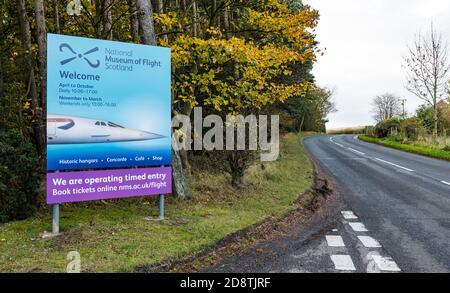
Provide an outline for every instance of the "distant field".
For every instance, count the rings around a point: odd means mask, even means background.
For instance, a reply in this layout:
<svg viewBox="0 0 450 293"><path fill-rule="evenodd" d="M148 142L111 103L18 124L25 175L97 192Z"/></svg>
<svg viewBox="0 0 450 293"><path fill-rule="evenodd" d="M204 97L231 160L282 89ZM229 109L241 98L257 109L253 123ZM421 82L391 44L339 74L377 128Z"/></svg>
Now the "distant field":
<svg viewBox="0 0 450 293"><path fill-rule="evenodd" d="M67 253L74 250L80 252L82 271L97 272L130 272L137 265L158 263L164 260L180 258L194 254L213 245L218 241L231 233L240 230L271 216L279 217L302 204L308 204L309 198L301 198L299 203L294 203L300 194L311 186L313 179L313 165L300 143L301 135L290 134L282 138L281 153L278 161L266 164L264 169L258 164L252 167L246 175L246 181L251 184L243 190L238 191L230 187L228 178L225 174L198 173L191 180L192 199L186 202L179 202L168 198L166 209L167 220L160 222L148 221L143 218L150 216L157 217L157 202L153 196L146 199L139 198L63 205L61 209L61 224L62 236L49 240L42 240L39 235L45 230L51 230L51 216L49 212L39 217L0 225L0 271L5 272L64 272L67 264Z"/></svg>
<svg viewBox="0 0 450 293"><path fill-rule="evenodd" d="M336 135L345 134L358 134L362 132L364 128L358 127L360 128L350 128L336 129L327 131L327 134L332 134Z"/></svg>

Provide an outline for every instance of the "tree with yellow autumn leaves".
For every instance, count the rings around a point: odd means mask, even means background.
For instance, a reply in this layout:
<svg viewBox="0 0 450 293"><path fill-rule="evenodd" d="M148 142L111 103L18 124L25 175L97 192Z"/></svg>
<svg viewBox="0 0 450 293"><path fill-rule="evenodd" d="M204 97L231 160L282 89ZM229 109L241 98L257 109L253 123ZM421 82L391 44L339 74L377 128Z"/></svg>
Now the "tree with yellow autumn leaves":
<svg viewBox="0 0 450 293"><path fill-rule="evenodd" d="M1 36L0 51L0 104L2 129L14 128L33 144L42 159L45 155L42 138L45 130L45 41L46 32L165 46L172 48L172 85L173 114L180 113L191 116L193 107L202 106L204 114L230 115L243 114L281 114L282 124L297 125L294 129L321 129L328 111L325 105L329 105L330 95L321 95L322 91L316 87L311 70L319 51L315 37L315 28L319 19L319 13L299 0L91 0L80 0L81 8L78 14L68 15L67 1L53 0L17 0L2 2L0 29ZM242 152L243 158L237 153L226 154L223 164L228 164L230 173L238 168L240 175L252 161L248 161L241 167L232 164L251 158ZM175 154L175 160L179 157L184 163L179 165L189 170L189 158L193 153L182 152Z"/></svg>

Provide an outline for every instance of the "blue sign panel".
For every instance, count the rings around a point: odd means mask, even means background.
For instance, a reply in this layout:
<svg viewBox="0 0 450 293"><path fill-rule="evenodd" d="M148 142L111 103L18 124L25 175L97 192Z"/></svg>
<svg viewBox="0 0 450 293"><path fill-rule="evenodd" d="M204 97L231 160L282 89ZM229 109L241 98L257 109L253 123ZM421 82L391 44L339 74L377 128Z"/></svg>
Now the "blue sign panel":
<svg viewBox="0 0 450 293"><path fill-rule="evenodd" d="M47 96L47 170L58 170L110 168L138 166L169 165L171 161L171 126L170 49L166 48L52 34L48 34L47 77L48 81Z"/></svg>

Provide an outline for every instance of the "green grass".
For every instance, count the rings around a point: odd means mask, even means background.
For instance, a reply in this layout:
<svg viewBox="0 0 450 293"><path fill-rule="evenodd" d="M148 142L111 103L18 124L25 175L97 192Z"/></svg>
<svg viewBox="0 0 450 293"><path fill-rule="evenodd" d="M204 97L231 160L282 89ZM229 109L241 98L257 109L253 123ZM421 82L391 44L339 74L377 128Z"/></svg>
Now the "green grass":
<svg viewBox="0 0 450 293"><path fill-rule="evenodd" d="M450 151L446 151L435 147L430 146L430 147L419 146L411 144L406 144L392 140L388 138L384 138L384 139L372 137L365 135L360 135L359 138L364 141L374 143L385 146L409 152L431 157L450 161Z"/></svg>
<svg viewBox="0 0 450 293"><path fill-rule="evenodd" d="M280 158L275 162L267 163L263 169L259 163L247 170L246 181L250 185L243 190L237 191L229 186L229 177L222 173L196 173L190 181L192 199L185 202L179 202L169 197L166 201L166 219L163 223L144 220L146 216L157 217L157 202L154 197L92 202L62 205L60 222L63 235L49 240L42 240L40 236L44 230L51 231L51 215L49 211L36 218L4 224L0 224L0 272L24 272L31 271L64 272L68 262L66 258L68 252L73 250L80 252L82 270L98 272L131 272L135 266L145 264L155 264L165 260L186 257L213 246L217 241L234 232L245 228L270 216L280 217L296 207L295 201L299 195L311 186L313 178L313 167L303 147L299 145L300 135L290 134L282 138ZM303 198L303 203L307 202L309 198Z"/></svg>

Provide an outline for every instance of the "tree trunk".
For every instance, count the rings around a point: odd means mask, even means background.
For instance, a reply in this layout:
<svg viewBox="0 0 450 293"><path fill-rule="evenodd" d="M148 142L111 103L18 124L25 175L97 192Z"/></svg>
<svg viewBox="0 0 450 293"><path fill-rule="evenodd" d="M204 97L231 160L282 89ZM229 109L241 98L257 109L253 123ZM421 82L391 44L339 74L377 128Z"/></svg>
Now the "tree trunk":
<svg viewBox="0 0 450 293"><path fill-rule="evenodd" d="M301 132L302 130L305 118L305 115L302 115L302 116L299 127L298 131Z"/></svg>
<svg viewBox="0 0 450 293"><path fill-rule="evenodd" d="M163 12L164 14L164 5L163 0L157 0L158 13L162 14ZM168 37L167 35L163 35L163 39L166 44L168 41Z"/></svg>
<svg viewBox="0 0 450 293"><path fill-rule="evenodd" d="M148 45L156 45L156 37L154 29L153 16L153 12L152 7L149 0L136 0L137 7L138 11L139 23L142 30L141 32L142 42Z"/></svg>
<svg viewBox="0 0 450 293"><path fill-rule="evenodd" d="M103 13L103 29L104 35L107 40L111 40L113 39L112 22L112 16L111 9L112 11L113 0L104 0Z"/></svg>
<svg viewBox="0 0 450 293"><path fill-rule="evenodd" d="M30 25L27 16L26 8L25 4L25 0L17 0L17 8L21 33L22 41L22 45L25 55L25 63L27 67L25 71L29 73L29 75L26 82L29 86L29 94L31 98L31 103L34 113L36 122L33 125L36 146L39 155L43 155L45 150L45 128L43 127L41 111L40 112L39 106L37 88L35 79L34 64L31 45L31 38Z"/></svg>
<svg viewBox="0 0 450 293"><path fill-rule="evenodd" d="M53 0L54 14L54 18L56 30L56 33L59 34L61 33L60 28L59 10L58 7L58 0Z"/></svg>
<svg viewBox="0 0 450 293"><path fill-rule="evenodd" d="M128 5L130 10L130 14L131 34L132 38L135 43L138 39L139 35L139 21L137 11L136 0L127 0Z"/></svg>
<svg viewBox="0 0 450 293"><path fill-rule="evenodd" d="M436 102L433 106L433 127L432 140L433 144L436 144L437 140L438 132L438 115L437 104Z"/></svg>
<svg viewBox="0 0 450 293"><path fill-rule="evenodd" d="M4 85L3 77L2 62L2 52L0 52L0 99L3 95L3 91Z"/></svg>
<svg viewBox="0 0 450 293"><path fill-rule="evenodd" d="M3 51L0 51L0 99L3 95L4 89L4 76L2 67L3 57ZM4 22L0 21L0 31L3 32L3 23ZM2 12L1 8L0 11L1 12Z"/></svg>
<svg viewBox="0 0 450 293"><path fill-rule="evenodd" d="M137 0L137 6L139 17L139 23L141 28L142 40L144 44L151 45L156 45L156 37L154 29L153 16L152 8L148 0ZM178 152L172 149L172 165L174 194L180 199L184 200L184 199L188 198L188 193L187 184L180 156Z"/></svg>
<svg viewBox="0 0 450 293"><path fill-rule="evenodd" d="M243 172L240 171L242 170L235 170L237 171L233 171L231 175L232 175L232 179L231 184L232 186L239 189L244 187L243 176L244 176Z"/></svg>
<svg viewBox="0 0 450 293"><path fill-rule="evenodd" d="M182 161L179 152L172 149L172 164L173 186L173 191L177 198L183 200L187 199L189 197L186 176L185 178L185 173L182 165ZM174 143L178 143L178 139L176 139Z"/></svg>
<svg viewBox="0 0 450 293"><path fill-rule="evenodd" d="M194 0L192 4L193 13L192 16L192 35L195 37L197 37L198 33L197 27L198 15L197 16L198 12L197 2Z"/></svg>
<svg viewBox="0 0 450 293"><path fill-rule="evenodd" d="M35 0L35 9L36 31L36 37L38 45L38 51L39 67L41 91L41 105L43 113L45 113L46 107L46 101L47 71L46 57L47 51L46 28L45 22L45 18L44 5L43 0Z"/></svg>
<svg viewBox="0 0 450 293"><path fill-rule="evenodd" d="M231 152L228 157L228 161L230 168L231 181L231 185L235 188L243 188L244 186L244 175L246 168L247 170L246 160L249 158L246 158L247 152L245 151L238 151L234 150L236 151L229 151Z"/></svg>
<svg viewBox="0 0 450 293"><path fill-rule="evenodd" d="M230 28L229 11L227 6L226 5L223 11L223 29L225 32L225 36L227 39L231 37Z"/></svg>
<svg viewBox="0 0 450 293"><path fill-rule="evenodd" d="M185 13L186 13L186 0L181 0L180 3L180 7L182 12Z"/></svg>

